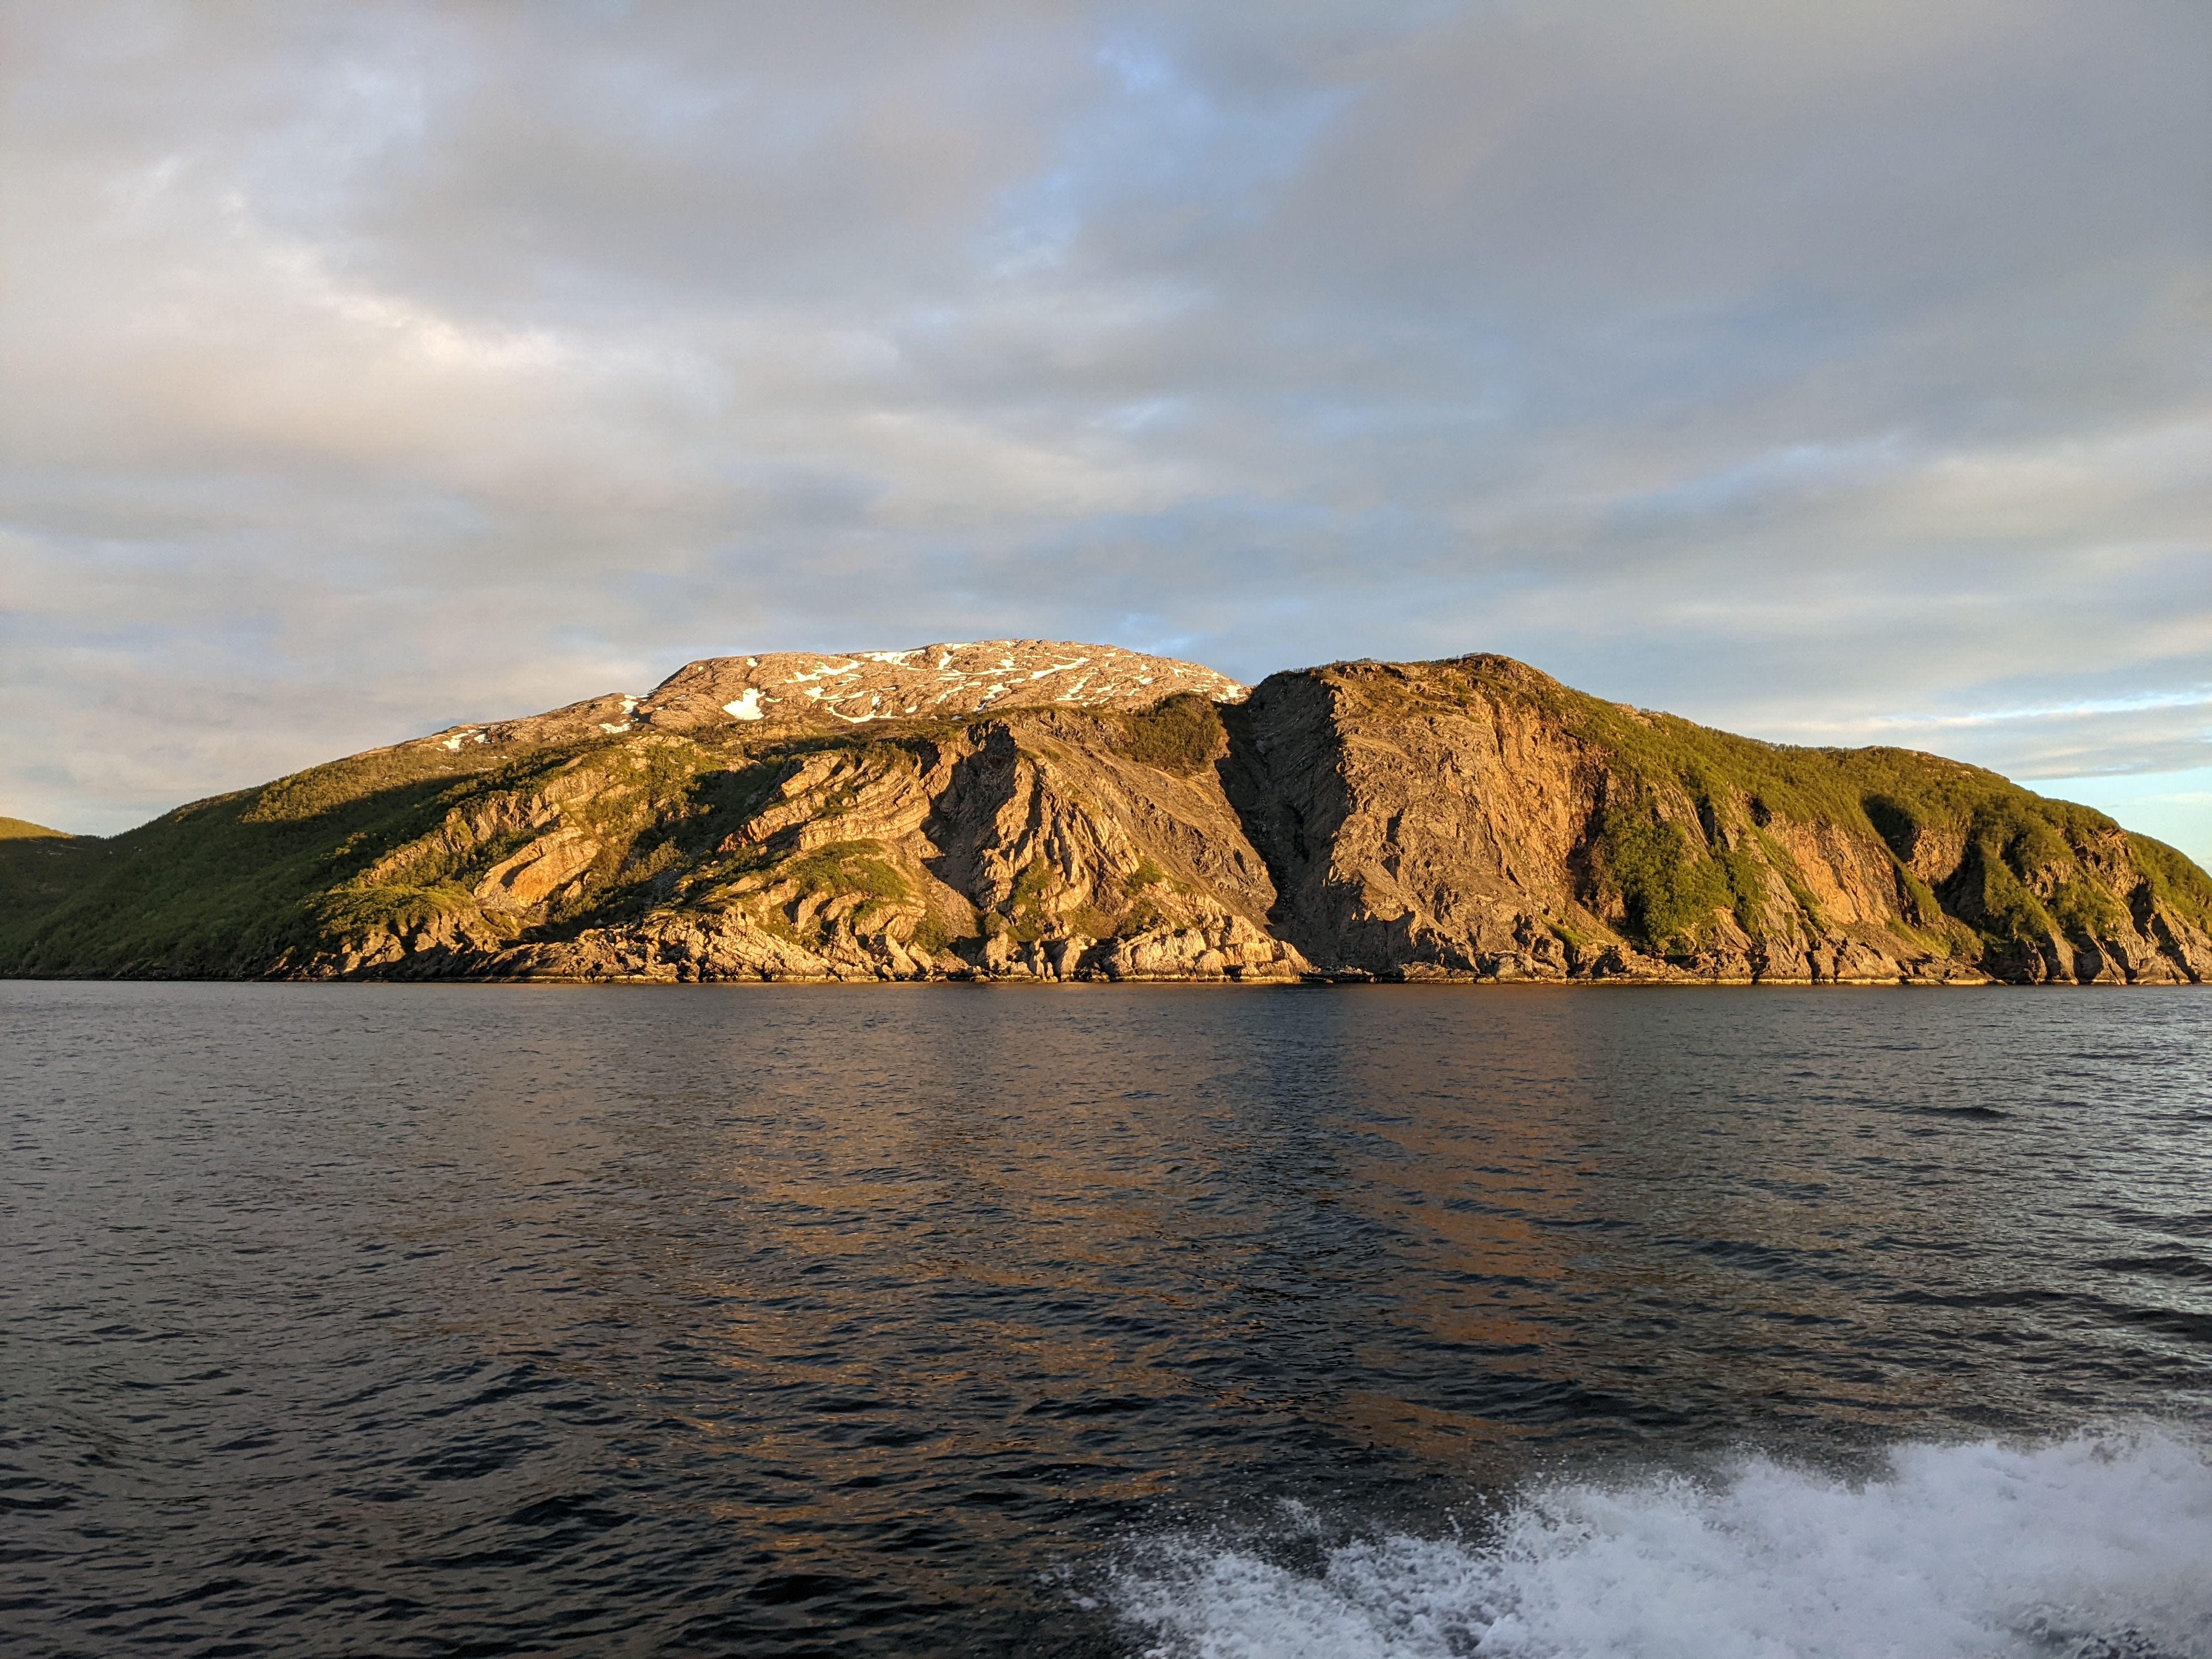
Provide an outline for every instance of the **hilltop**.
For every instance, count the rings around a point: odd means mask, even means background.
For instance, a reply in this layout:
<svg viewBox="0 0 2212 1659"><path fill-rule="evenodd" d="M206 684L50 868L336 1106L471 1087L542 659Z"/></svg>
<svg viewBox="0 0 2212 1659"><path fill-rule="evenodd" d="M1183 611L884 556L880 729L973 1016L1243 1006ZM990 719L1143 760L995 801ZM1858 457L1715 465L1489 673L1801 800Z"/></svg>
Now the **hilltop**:
<svg viewBox="0 0 2212 1659"><path fill-rule="evenodd" d="M1483 654L1424 664L1352 662L1276 674L1252 690L1198 665L1103 647L1021 640L834 656L787 653L692 662L644 696L612 693L526 719L463 726L187 806L116 838L0 839L0 974L319 978L1346 980L2173 983L2212 979L2212 880L2179 854L2087 808L2044 799L1994 774L1914 750L1776 746L1585 696L1514 659Z"/></svg>
<svg viewBox="0 0 2212 1659"><path fill-rule="evenodd" d="M18 818L0 815L0 841L54 839L63 840L70 839L66 833Z"/></svg>

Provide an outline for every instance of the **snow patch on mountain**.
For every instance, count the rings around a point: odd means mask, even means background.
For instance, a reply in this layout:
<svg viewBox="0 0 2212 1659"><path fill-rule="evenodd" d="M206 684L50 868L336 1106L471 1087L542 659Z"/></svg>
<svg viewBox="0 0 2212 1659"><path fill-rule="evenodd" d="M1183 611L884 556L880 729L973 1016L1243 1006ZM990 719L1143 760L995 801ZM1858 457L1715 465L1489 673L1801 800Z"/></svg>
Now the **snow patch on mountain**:
<svg viewBox="0 0 2212 1659"><path fill-rule="evenodd" d="M797 653L707 659L687 665L639 703L635 718L648 724L690 730L725 717L742 721L804 720L824 714L848 726L921 714L947 716L1048 703L1093 708L1139 709L1179 692L1194 692L1218 702L1242 702L1249 688L1200 665L1111 647L1061 641L1000 640L978 642L942 642L904 649L828 655ZM789 699L793 690L804 690L804 699Z"/></svg>

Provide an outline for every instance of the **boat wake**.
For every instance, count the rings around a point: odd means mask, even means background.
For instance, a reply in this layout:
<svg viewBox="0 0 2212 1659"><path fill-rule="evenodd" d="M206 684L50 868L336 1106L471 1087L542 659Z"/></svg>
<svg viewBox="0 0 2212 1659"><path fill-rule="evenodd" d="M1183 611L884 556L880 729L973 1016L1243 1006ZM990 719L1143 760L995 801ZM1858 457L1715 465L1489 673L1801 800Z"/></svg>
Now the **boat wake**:
<svg viewBox="0 0 2212 1659"><path fill-rule="evenodd" d="M1898 1448L1883 1478L1855 1483L1756 1458L1736 1462L1709 1481L1658 1475L1624 1485L1556 1482L1522 1492L1480 1540L1379 1536L1328 1550L1319 1571L1282 1565L1262 1544L1184 1537L1156 1541L1121 1565L1112 1583L1113 1606L1156 1659L1428 1659L1428 1656L1514 1656L1517 1659L1962 1659L2021 1655L2057 1659L2212 1659L2212 1468L2203 1451L2160 1433L2083 1437L2031 1450L1990 1443ZM1316 1518L1294 1507L1291 1524L1317 1528Z"/></svg>

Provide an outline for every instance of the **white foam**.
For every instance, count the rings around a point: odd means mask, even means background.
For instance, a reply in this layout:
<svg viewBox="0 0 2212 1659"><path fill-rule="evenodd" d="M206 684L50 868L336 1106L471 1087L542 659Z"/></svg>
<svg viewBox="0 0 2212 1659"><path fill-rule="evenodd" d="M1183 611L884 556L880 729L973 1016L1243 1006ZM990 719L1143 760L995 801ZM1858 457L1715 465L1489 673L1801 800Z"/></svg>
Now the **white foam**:
<svg viewBox="0 0 2212 1659"><path fill-rule="evenodd" d="M1717 1484L1662 1476L1618 1486L1559 1483L1522 1494L1484 1544L1394 1534L1334 1549L1319 1577L1278 1565L1248 1548L1182 1538L1152 1546L1117 1573L1112 1595L1119 1613L1147 1633L1152 1659L1433 1659L1471 1654L1531 1659L2206 1659L2212 1655L2212 1468L2199 1449L2149 1433L2083 1438L2029 1451L1990 1444L1899 1449L1887 1478L1857 1486L1758 1459L1736 1464Z"/></svg>

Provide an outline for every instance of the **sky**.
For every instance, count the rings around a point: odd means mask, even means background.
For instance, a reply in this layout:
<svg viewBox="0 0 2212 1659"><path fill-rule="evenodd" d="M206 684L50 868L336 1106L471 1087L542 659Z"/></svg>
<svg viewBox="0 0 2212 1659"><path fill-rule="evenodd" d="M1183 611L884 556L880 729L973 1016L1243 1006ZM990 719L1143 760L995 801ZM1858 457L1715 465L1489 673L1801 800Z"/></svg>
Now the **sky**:
<svg viewBox="0 0 2212 1659"><path fill-rule="evenodd" d="M1902 744L1950 755L2108 811L2212 864L2212 9L2199 0L1277 0L1263 4L460 3L0 0L0 812L104 835L191 799L438 728L651 685L697 656L1035 635L1188 656L1244 679L1322 661L1506 652L1593 693L1784 743Z"/></svg>

